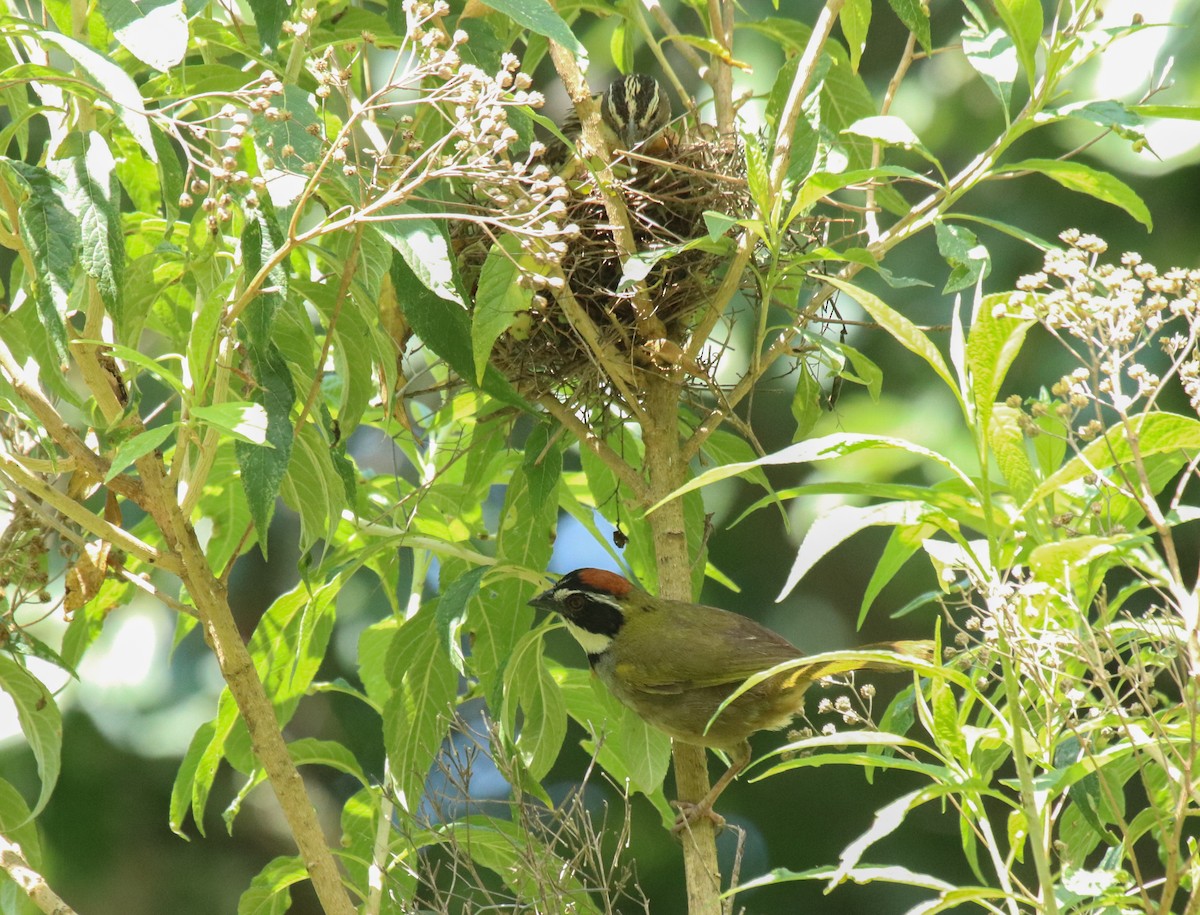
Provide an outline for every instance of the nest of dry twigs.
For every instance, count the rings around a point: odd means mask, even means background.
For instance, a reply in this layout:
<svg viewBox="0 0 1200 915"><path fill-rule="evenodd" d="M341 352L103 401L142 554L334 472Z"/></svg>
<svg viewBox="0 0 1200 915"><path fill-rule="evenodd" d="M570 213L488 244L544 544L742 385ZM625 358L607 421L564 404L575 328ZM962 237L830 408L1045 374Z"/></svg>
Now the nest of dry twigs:
<svg viewBox="0 0 1200 915"><path fill-rule="evenodd" d="M526 322L523 317L496 343L492 361L524 394L569 394L575 402L612 397L612 371L617 367L629 377L640 371L668 371L674 368L662 352L679 352L697 315L705 309L722 279L729 256L729 246L709 243L705 212L714 211L736 219L751 215L751 203L744 172L743 150L699 137L683 137L648 157L615 162L618 189L629 215L639 263L647 266L643 281L654 320L639 321L633 300L636 284L623 266L606 211L595 183L581 166L567 184L569 191L556 261L562 280L539 285ZM472 223L460 223L456 249L462 253L461 267L472 282L488 246L484 239L469 237L479 231ZM571 316L585 314L596 332L585 332Z"/></svg>

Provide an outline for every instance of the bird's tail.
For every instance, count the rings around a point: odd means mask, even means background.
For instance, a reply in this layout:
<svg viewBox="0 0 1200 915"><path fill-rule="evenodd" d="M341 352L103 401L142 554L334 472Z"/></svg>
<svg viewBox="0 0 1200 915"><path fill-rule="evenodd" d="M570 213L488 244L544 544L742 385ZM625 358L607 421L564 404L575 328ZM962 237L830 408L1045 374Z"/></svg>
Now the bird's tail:
<svg viewBox="0 0 1200 915"><path fill-rule="evenodd" d="M831 652L809 658L811 663L801 665L789 673L786 681L789 686L801 680L815 681L824 677L860 670L875 670L889 672L901 672L913 669L913 665L904 659L929 663L934 660L935 644L929 640L909 640L875 643L851 650ZM893 659L880 656L884 654L893 655Z"/></svg>

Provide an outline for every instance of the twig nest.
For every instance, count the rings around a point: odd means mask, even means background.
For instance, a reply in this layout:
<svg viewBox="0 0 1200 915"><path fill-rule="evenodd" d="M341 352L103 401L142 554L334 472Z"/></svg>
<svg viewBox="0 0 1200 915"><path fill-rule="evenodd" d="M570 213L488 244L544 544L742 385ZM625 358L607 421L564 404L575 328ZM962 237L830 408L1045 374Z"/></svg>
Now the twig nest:
<svg viewBox="0 0 1200 915"><path fill-rule="evenodd" d="M554 237L527 240L552 267L530 279L536 291L530 307L495 344L492 361L519 389L532 394L566 394L578 403L595 398L607 401L614 395L614 372L636 385L636 372L677 370L693 320L706 306L722 278L733 245L729 237L712 241L706 213L722 214L733 221L752 214L742 149L698 136L685 136L665 145L653 155L623 157L615 161L616 189L628 213L637 252L622 263L598 186L580 162L566 181L565 207L555 221L563 229ZM456 244L465 278L473 285L491 240L474 223L455 223ZM640 283L645 287L652 314L639 317L632 301ZM579 327L581 314L592 324L590 328Z"/></svg>

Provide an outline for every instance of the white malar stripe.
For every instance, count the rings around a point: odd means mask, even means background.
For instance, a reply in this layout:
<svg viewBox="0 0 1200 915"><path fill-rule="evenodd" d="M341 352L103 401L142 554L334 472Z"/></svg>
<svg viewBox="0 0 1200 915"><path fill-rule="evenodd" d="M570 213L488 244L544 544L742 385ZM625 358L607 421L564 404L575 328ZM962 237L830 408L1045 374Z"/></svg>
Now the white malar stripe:
<svg viewBox="0 0 1200 915"><path fill-rule="evenodd" d="M569 631L589 656L601 654L608 648L612 641L611 637L589 631L576 625L566 619L566 626Z"/></svg>

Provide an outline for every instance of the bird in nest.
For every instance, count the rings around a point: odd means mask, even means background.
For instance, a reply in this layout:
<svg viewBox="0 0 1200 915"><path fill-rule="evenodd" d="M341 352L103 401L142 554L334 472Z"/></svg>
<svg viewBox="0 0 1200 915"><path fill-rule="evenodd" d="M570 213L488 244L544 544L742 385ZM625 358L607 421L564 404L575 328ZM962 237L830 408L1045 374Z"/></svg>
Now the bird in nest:
<svg viewBox="0 0 1200 915"><path fill-rule="evenodd" d="M602 124L610 146L627 151L645 147L661 137L672 116L670 100L663 85L655 78L640 72L615 78L599 100ZM562 134L573 143L581 137L582 129L578 115L573 109L565 119L561 127ZM564 159L568 150L561 143L551 150L553 159Z"/></svg>

